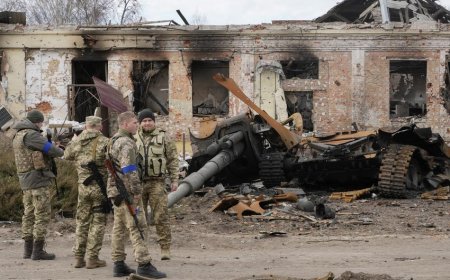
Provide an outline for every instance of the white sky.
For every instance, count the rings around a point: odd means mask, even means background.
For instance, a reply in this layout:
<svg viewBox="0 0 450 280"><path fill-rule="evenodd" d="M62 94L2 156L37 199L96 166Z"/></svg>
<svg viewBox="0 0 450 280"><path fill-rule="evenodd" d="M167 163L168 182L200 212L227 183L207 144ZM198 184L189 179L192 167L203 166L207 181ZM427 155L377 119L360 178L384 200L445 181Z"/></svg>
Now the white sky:
<svg viewBox="0 0 450 280"><path fill-rule="evenodd" d="M163 1L147 0L140 0L143 9L142 13L144 18L148 21L169 20L174 20L183 26L183 22L175 10L179 9L188 21L192 23L193 15L197 14L207 19L202 24L216 25L239 24L248 24L271 23L272 20L310 20L318 17L324 14L339 2L341 2L337 0L239 0L167 0ZM440 0L438 3L443 6L449 8L450 6L450 0Z"/></svg>

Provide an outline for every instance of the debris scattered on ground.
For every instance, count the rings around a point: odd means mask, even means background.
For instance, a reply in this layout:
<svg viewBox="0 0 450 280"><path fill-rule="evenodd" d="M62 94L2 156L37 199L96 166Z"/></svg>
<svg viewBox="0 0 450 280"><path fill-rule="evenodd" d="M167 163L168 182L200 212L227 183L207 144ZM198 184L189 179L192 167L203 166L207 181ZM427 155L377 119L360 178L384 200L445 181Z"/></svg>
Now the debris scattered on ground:
<svg viewBox="0 0 450 280"><path fill-rule="evenodd" d="M447 200L449 199L450 187L446 186L448 187L442 187L432 191L424 193L421 196L422 199L441 200Z"/></svg>
<svg viewBox="0 0 450 280"><path fill-rule="evenodd" d="M351 202L357 199L362 196L369 194L371 192L372 188L364 188L366 189L352 191L344 192L334 192L331 194L329 198L335 200L342 200L346 202Z"/></svg>

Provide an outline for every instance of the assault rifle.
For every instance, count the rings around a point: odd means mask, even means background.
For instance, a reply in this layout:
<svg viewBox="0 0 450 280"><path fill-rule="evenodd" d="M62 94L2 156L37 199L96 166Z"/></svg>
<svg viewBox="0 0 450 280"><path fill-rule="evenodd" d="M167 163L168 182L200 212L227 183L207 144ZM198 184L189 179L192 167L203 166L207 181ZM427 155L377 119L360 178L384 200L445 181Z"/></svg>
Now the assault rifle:
<svg viewBox="0 0 450 280"><path fill-rule="evenodd" d="M54 158L52 157L50 157L51 169L52 172L55 176L55 183L57 198L60 199L61 197L59 191L59 189L57 183L57 178L56 178L58 173L57 166ZM48 128L47 127L46 133L47 139L49 143L52 143L52 133L50 129Z"/></svg>
<svg viewBox="0 0 450 280"><path fill-rule="evenodd" d="M93 182L91 181L96 181L99 186L102 193L104 197L104 200L102 204L103 212L107 214L111 212L113 208L112 207L111 201L108 199L106 187L103 177L99 171L97 166L94 161L91 161L85 165L82 165L83 168L87 168L91 173L91 176L90 176L83 181L83 185L87 186L91 184Z"/></svg>
<svg viewBox="0 0 450 280"><path fill-rule="evenodd" d="M139 225L139 223L137 217L136 209L133 207L133 203L132 199L128 193L124 184L124 183L118 175L115 168L114 169L113 162L109 159L105 160L105 165L109 171L113 178L116 184L116 187L119 192L119 195L121 198L125 203L130 213L139 232L142 239L144 240L144 238L143 231Z"/></svg>

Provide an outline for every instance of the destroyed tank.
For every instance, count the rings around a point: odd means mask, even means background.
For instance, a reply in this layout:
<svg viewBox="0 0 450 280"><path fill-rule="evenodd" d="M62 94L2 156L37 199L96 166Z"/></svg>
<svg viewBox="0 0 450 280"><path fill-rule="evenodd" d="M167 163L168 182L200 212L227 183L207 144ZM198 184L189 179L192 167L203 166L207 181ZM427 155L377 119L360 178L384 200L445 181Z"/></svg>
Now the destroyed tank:
<svg viewBox="0 0 450 280"><path fill-rule="evenodd" d="M308 190L349 190L373 186L383 197L404 198L416 195L428 188L435 188L450 183L450 149L439 135L432 132L430 128L418 128L413 124L399 128L380 129L376 131L349 131L301 137L302 117L297 113L280 124L252 102L231 79L218 74L213 78L225 87L257 113L256 115L250 112L226 119L215 126L208 135L197 137L191 134L191 141L194 153L189 168L189 175L181 183L178 191L169 195L169 204L173 205L178 200L208 183L212 185L219 183L231 185L261 179L266 187L279 186L281 182L296 180L299 186ZM286 124L291 124L291 129L285 128Z"/></svg>

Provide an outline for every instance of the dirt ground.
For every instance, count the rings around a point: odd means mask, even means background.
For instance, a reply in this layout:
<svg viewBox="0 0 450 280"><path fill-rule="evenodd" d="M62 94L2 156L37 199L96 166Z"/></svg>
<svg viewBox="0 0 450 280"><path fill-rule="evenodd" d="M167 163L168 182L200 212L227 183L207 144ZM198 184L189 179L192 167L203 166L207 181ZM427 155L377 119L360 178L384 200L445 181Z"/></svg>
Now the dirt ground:
<svg viewBox="0 0 450 280"><path fill-rule="evenodd" d="M150 230L152 238L149 243L154 265L160 270L167 273L169 279L311 279L327 276L330 271L339 280L423 279L450 280L450 216L449 201L431 201L418 199L398 200L375 198L360 199L350 203L335 201L326 204L336 210L336 219L330 220L308 221L297 215L290 215L278 210L290 204L282 203L267 211L278 220L262 220L246 218L242 221L222 212L209 212L210 208L220 199L211 191L204 196L192 196L184 199L171 210L173 229L172 260L161 262L158 248L154 240L154 229ZM101 257L107 261L107 267L90 270L73 268L74 260L71 250L74 242L74 220L69 218L55 218L50 226L47 250L56 254L56 261L35 261L22 259L23 242L20 238L20 224L0 224L0 279L113 279L110 252L112 217L110 217ZM127 264L136 267L130 245L128 247ZM277 235L261 234L260 232L281 232L286 234ZM295 213L306 214L293 209Z"/></svg>

